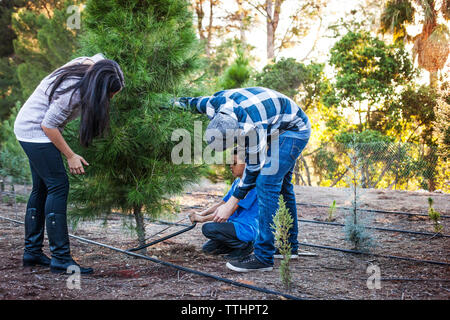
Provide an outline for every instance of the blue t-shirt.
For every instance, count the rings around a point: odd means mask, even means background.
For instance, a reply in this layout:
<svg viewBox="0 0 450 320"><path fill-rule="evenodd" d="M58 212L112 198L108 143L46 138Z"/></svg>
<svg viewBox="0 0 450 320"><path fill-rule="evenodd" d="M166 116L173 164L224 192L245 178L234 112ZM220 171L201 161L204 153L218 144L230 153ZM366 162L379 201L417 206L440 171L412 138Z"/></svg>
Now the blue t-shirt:
<svg viewBox="0 0 450 320"><path fill-rule="evenodd" d="M246 242L255 241L258 234L259 226L259 213L258 206L257 193L255 187L248 192L245 198L239 201L237 210L233 214L227 221L233 223L235 228L238 239ZM223 199L226 203L232 195L238 184L240 180L238 177L233 183L230 189Z"/></svg>

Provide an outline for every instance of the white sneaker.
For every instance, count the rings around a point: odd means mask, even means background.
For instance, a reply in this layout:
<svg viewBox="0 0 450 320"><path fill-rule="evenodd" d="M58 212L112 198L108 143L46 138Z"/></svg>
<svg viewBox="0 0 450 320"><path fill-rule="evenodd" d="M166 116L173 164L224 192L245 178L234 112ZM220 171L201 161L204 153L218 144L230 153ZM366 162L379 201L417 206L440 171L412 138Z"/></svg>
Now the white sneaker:
<svg viewBox="0 0 450 320"><path fill-rule="evenodd" d="M295 259L299 257L300 256L318 256L318 254L311 252L304 251L300 250L298 250L297 253L292 253L291 255L291 259ZM280 254L278 250L277 250L274 255L274 258L277 259L283 259L284 256L281 254Z"/></svg>

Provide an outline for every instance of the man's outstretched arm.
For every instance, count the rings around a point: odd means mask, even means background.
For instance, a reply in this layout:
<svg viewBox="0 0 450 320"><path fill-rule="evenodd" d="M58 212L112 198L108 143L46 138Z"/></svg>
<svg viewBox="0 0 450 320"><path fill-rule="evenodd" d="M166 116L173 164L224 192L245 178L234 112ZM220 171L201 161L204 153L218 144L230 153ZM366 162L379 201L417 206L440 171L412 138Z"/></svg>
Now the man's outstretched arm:
<svg viewBox="0 0 450 320"><path fill-rule="evenodd" d="M181 97L175 100L174 101L173 105L180 108L188 110L192 112L196 112L201 113L208 114L208 107L212 108L213 111L214 109L210 103L210 99L214 97L206 96L201 96L199 97Z"/></svg>

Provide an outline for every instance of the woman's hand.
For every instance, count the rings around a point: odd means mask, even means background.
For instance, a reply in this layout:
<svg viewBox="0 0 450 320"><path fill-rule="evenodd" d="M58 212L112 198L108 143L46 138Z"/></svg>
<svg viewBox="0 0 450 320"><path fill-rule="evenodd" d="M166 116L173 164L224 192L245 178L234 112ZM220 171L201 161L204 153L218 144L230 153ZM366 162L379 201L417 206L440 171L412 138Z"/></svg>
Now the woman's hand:
<svg viewBox="0 0 450 320"><path fill-rule="evenodd" d="M85 173L84 169L83 164L87 166L90 164L82 157L76 154L72 154L74 155L67 159L71 175L72 174L83 174Z"/></svg>
<svg viewBox="0 0 450 320"><path fill-rule="evenodd" d="M89 165L86 160L82 157L74 153L64 139L60 131L56 128L48 128L42 125L41 126L44 132L60 152L64 154L68 162L69 169L71 174L84 174L85 172L82 164Z"/></svg>

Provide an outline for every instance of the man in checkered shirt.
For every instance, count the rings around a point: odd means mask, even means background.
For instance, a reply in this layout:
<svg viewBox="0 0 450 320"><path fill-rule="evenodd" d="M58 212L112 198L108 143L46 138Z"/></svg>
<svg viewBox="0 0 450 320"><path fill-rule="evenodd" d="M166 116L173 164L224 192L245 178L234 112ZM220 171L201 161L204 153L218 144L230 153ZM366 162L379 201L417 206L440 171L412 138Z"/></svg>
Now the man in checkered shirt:
<svg viewBox="0 0 450 320"><path fill-rule="evenodd" d="M261 87L224 90L207 97L179 98L175 104L193 111L206 114L211 121L206 131L207 141L214 149L220 151L230 147L237 141L245 148L246 169L240 183L228 202L218 208L215 213L215 222L225 222L237 208L237 203L246 196L249 190L256 186L258 198L260 227L259 234L254 245L254 254L240 260L227 262L227 267L233 270L241 272L254 271L271 271L273 267L273 257L280 257L274 245L274 239L271 228L273 217L278 208L278 198L282 194L294 222L293 227L290 231L290 240L292 251L292 257L297 257L298 245L297 237L298 233L297 213L294 189L291 181L294 168L297 159L308 142L311 132L311 125L307 116L303 111L293 100L282 94L273 90Z"/></svg>

